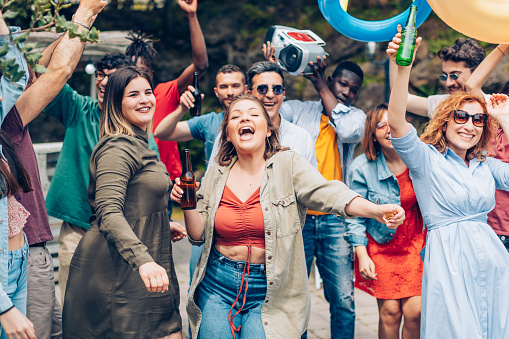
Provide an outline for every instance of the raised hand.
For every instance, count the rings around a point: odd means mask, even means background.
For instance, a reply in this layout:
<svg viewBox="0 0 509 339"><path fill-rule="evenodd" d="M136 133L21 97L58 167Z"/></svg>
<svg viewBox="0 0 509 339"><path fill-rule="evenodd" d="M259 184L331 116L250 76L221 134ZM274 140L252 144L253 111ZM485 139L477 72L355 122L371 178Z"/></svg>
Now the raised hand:
<svg viewBox="0 0 509 339"><path fill-rule="evenodd" d="M189 14L192 13L196 13L197 11L197 0L177 0L178 5L180 6L183 11Z"/></svg>
<svg viewBox="0 0 509 339"><path fill-rule="evenodd" d="M270 41L267 41L265 45L264 43L262 46L262 52L266 61L277 62L276 58L275 57L275 48L273 44L272 46Z"/></svg>
<svg viewBox="0 0 509 339"><path fill-rule="evenodd" d="M169 279L166 270L162 267L154 262L149 262L140 266L138 271L142 280L146 287L148 292L164 292L168 290L169 283Z"/></svg>
<svg viewBox="0 0 509 339"><path fill-rule="evenodd" d="M327 80L325 74L325 70L327 66L326 61L326 56L323 56L322 60L318 55L317 60L316 67L313 62L308 63L312 71L311 73L302 73L302 76L311 81L317 91L319 91L327 86Z"/></svg>
<svg viewBox="0 0 509 339"><path fill-rule="evenodd" d="M402 31L401 25L398 25L397 28L398 32L394 37L389 43L386 52L389 58L392 62L396 63L396 57L397 51L402 40L401 39L401 29ZM415 56L420 45L422 41L422 37L417 37L415 46L413 59L412 62L415 60ZM398 64L398 67L410 67L408 66L399 66Z"/></svg>
<svg viewBox="0 0 509 339"><path fill-rule="evenodd" d="M509 118L509 96L505 94L492 94L488 103L488 113L499 122L502 118Z"/></svg>
<svg viewBox="0 0 509 339"><path fill-rule="evenodd" d="M195 90L193 86L189 85L188 87L188 91L186 91L181 95L180 100L180 104L183 110L186 111L193 107L194 107L194 102L195 100L193 94L194 90ZM202 100L204 98L204 94L202 92L201 96Z"/></svg>
<svg viewBox="0 0 509 339"><path fill-rule="evenodd" d="M36 339L34 328L32 322L17 309L14 307L8 311L0 315L0 324L8 339L9 338L23 338Z"/></svg>

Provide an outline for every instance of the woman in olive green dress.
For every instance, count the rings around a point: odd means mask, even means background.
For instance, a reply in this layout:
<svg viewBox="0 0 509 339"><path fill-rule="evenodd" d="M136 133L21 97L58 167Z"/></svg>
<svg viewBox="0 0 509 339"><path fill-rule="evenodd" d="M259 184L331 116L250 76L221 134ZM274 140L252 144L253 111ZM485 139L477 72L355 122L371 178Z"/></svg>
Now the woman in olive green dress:
<svg viewBox="0 0 509 339"><path fill-rule="evenodd" d="M156 103L151 82L147 74L133 66L116 71L111 75L106 87L104 104L100 124L100 139L91 156L89 168L90 176L88 200L92 210L91 227L78 245L72 260L65 298L63 317L64 338L116 338L129 339L182 338L182 323L179 311L179 288L172 257L171 235L168 214L166 209L171 182L164 165L157 158L157 153L149 149L147 140Z"/></svg>

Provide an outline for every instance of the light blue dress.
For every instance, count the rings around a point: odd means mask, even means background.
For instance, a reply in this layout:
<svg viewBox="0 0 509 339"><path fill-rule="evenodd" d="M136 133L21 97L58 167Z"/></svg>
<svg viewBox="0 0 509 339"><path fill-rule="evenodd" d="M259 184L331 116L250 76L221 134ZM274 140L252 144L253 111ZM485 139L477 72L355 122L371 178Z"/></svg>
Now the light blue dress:
<svg viewBox="0 0 509 339"><path fill-rule="evenodd" d="M471 160L468 167L459 156L449 149L442 154L433 147L420 141L414 128L403 138L392 138L392 143L400 157L409 168L415 192L428 232L424 258L421 313L421 338L426 339L442 338L455 339L498 339L509 338L509 254L487 222L487 215L495 206L495 188L509 190L509 165L491 157L482 162Z"/></svg>

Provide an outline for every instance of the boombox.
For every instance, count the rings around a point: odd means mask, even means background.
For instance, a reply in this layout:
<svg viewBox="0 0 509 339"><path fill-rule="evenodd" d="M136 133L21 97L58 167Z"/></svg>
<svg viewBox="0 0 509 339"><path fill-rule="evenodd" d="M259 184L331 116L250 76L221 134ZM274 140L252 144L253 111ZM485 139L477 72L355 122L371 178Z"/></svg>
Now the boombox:
<svg viewBox="0 0 509 339"><path fill-rule="evenodd" d="M275 48L275 56L279 65L291 75L301 75L301 73L311 73L311 68L308 66L310 61L316 64L317 56L323 57L328 55L324 50L322 46L326 44L323 40L310 30L300 30L293 28L279 25L275 25L270 27L266 35L264 42L270 41Z"/></svg>

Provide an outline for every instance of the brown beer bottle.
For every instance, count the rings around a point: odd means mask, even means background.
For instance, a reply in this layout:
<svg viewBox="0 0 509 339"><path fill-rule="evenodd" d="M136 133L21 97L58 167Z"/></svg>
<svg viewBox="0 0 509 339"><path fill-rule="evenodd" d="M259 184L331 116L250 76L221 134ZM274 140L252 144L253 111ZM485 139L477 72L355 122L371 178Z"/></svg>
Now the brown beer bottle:
<svg viewBox="0 0 509 339"><path fill-rule="evenodd" d="M181 200L181 206L182 210L188 210L196 208L196 191L195 178L192 170L190 153L190 149L184 149L184 165L182 173L180 177L180 186L183 190L183 194Z"/></svg>
<svg viewBox="0 0 509 339"><path fill-rule="evenodd" d="M194 107L190 107L190 115L193 116L200 116L201 114L201 95L199 87L199 82L198 77L199 79L199 74L198 72L194 72L193 78L193 82L194 92L192 93L194 98Z"/></svg>

